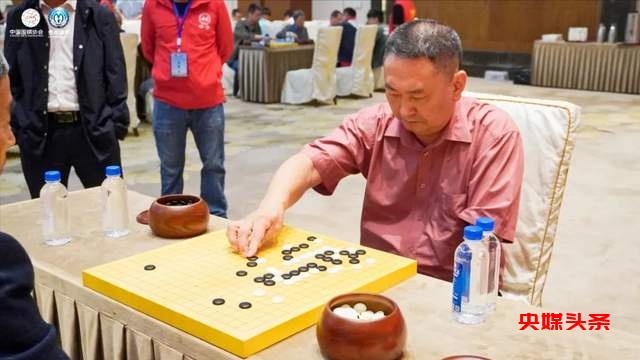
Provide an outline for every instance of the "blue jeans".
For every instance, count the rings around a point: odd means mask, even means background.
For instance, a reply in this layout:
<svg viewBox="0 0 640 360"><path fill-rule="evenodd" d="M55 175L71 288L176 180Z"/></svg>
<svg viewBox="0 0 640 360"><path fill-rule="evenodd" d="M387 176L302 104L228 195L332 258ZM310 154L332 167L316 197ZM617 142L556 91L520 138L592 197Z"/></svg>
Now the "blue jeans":
<svg viewBox="0 0 640 360"><path fill-rule="evenodd" d="M224 193L225 170L224 165L224 128L225 122L223 104L211 108L191 110L180 109L154 98L153 119L153 127L157 150L161 165L162 195L182 193L184 185L183 178L187 129L191 129L203 166L201 172L201 191L200 195L208 204L209 212L217 216L226 217L227 203Z"/></svg>

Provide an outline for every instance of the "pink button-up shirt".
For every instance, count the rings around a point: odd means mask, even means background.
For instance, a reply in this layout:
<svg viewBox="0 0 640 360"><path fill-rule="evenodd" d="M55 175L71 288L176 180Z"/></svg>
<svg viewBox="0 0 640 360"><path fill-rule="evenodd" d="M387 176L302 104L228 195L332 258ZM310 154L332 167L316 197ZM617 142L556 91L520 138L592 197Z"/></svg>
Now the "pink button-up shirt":
<svg viewBox="0 0 640 360"><path fill-rule="evenodd" d="M367 180L361 223L361 244L416 259L421 273L451 282L455 248L462 240L463 227L481 216L491 216L496 222L496 234L505 241L513 241L516 226L524 164L522 143L518 129L507 113L491 105L469 98L462 98L456 105L453 117L438 139L425 146L394 117L388 103L366 108L348 117L332 133L305 146L302 152L310 158L321 176L323 182L314 189L324 195L332 194L339 181L349 174L362 173Z"/></svg>

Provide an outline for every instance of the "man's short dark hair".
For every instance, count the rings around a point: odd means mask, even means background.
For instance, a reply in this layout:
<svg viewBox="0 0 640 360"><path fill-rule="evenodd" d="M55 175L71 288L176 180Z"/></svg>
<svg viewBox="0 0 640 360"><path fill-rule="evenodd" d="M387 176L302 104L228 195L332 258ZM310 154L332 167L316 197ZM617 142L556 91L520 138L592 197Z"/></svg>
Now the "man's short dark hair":
<svg viewBox="0 0 640 360"><path fill-rule="evenodd" d="M421 19L411 21L400 26L391 34L386 44L384 58L386 58L391 55L408 59L427 58L434 63L437 70L452 74L457 71L461 62L463 51L461 41L455 30L434 20L427 20Z"/></svg>
<svg viewBox="0 0 640 360"><path fill-rule="evenodd" d="M348 7L343 10L343 13L348 15L353 18L356 18L356 13L355 9L351 8L352 7Z"/></svg>
<svg viewBox="0 0 640 360"><path fill-rule="evenodd" d="M377 18L379 23L381 23L382 24L384 22L382 10L378 9L370 9L367 14L367 18Z"/></svg>
<svg viewBox="0 0 640 360"><path fill-rule="evenodd" d="M284 12L283 17L292 17L293 12L292 9L288 9Z"/></svg>
<svg viewBox="0 0 640 360"><path fill-rule="evenodd" d="M267 7L263 7L262 6L261 11L263 15L269 15L270 17L271 13L271 12L269 8Z"/></svg>
<svg viewBox="0 0 640 360"><path fill-rule="evenodd" d="M338 17L338 16L342 15L342 12L338 10L334 10L334 12L333 10L330 16L332 18Z"/></svg>
<svg viewBox="0 0 640 360"><path fill-rule="evenodd" d="M240 11L236 8L234 10L233 8L231 15L234 16Z"/></svg>
<svg viewBox="0 0 640 360"><path fill-rule="evenodd" d="M253 3L251 3L248 8L247 12L248 14L252 14L256 12L257 11L262 11L262 9L260 5Z"/></svg>
<svg viewBox="0 0 640 360"><path fill-rule="evenodd" d="M304 16L305 15L303 11L301 10L295 10L294 12L293 10L292 16L294 20L297 20L300 16Z"/></svg>

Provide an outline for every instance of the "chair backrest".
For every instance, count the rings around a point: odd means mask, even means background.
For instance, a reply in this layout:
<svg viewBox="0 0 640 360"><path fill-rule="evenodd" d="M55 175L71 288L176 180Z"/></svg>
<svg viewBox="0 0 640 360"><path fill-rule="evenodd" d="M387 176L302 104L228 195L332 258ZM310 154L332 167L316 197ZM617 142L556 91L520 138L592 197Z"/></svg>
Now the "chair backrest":
<svg viewBox="0 0 640 360"><path fill-rule="evenodd" d="M320 28L329 26L329 21L325 20L312 20L308 21L305 21L305 26L307 29L308 34L310 39L311 39L315 41L317 40L317 35Z"/></svg>
<svg viewBox="0 0 640 360"><path fill-rule="evenodd" d="M486 94L466 93L464 94L492 104L508 113L519 127L524 147L525 168L515 240L513 244L502 244L506 262L505 267L502 292L505 297L522 301L537 306L541 306L542 294L546 279L555 238L556 230L574 143L575 132L579 123L580 107L567 102L521 98Z"/></svg>
<svg viewBox="0 0 640 360"><path fill-rule="evenodd" d="M319 29L314 51L312 66L311 70L313 82L313 88L312 97L318 101L327 102L331 102L335 96L336 90L336 75L335 71L339 46L342 32L342 27L326 27Z"/></svg>
<svg viewBox="0 0 640 360"><path fill-rule="evenodd" d="M136 90L134 84L135 78L136 64L137 48L139 40L139 36L134 33L120 33L120 39L123 49L127 75L128 94L127 103L130 113L130 120L131 126L135 128L138 122L138 118L135 116L136 102Z"/></svg>
<svg viewBox="0 0 640 360"><path fill-rule="evenodd" d="M365 25L359 27L356 34L355 45L351 66L353 73L353 83L351 93L360 96L369 96L373 93L374 87L373 74L371 66L373 52L377 31L377 25Z"/></svg>

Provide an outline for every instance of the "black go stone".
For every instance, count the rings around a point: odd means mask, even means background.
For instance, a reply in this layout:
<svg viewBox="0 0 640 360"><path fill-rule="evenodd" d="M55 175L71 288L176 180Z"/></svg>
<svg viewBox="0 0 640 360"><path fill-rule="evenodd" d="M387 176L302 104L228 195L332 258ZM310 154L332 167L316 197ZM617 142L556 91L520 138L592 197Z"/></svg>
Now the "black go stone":
<svg viewBox="0 0 640 360"><path fill-rule="evenodd" d="M256 256L253 256L246 258L250 261L254 261L258 260L258 257Z"/></svg>
<svg viewBox="0 0 640 360"><path fill-rule="evenodd" d="M316 254L315 257L317 259L324 259L325 257L325 255L323 254Z"/></svg>
<svg viewBox="0 0 640 360"><path fill-rule="evenodd" d="M249 267L256 267L258 265L257 262L253 261L248 261L246 265Z"/></svg>
<svg viewBox="0 0 640 360"><path fill-rule="evenodd" d="M149 264L144 266L144 270L149 271L153 270L157 267L155 265Z"/></svg>
<svg viewBox="0 0 640 360"><path fill-rule="evenodd" d="M311 241L315 241L317 238L314 236L310 236L306 238L308 239L306 240Z"/></svg>
<svg viewBox="0 0 640 360"><path fill-rule="evenodd" d="M330 255L328 256L333 255L334 255L334 251L330 250L327 250L323 253L326 255Z"/></svg>
<svg viewBox="0 0 640 360"><path fill-rule="evenodd" d="M287 274L282 274L281 277L286 280L290 279L292 276L291 274L285 273Z"/></svg>
<svg viewBox="0 0 640 360"><path fill-rule="evenodd" d="M356 259L360 256L359 255L354 253L355 254L349 254L348 257L352 259Z"/></svg>
<svg viewBox="0 0 640 360"><path fill-rule="evenodd" d="M249 302L241 302L239 305L240 308L243 309L247 309L251 308L252 304Z"/></svg>
<svg viewBox="0 0 640 360"><path fill-rule="evenodd" d="M299 270L292 270L288 273L291 274L289 275L296 276L300 274Z"/></svg>
<svg viewBox="0 0 640 360"><path fill-rule="evenodd" d="M295 246L290 249L292 252L296 252L300 251L300 248Z"/></svg>
<svg viewBox="0 0 640 360"><path fill-rule="evenodd" d="M363 249L358 249L355 253L359 255L365 255L366 253L367 252Z"/></svg>
<svg viewBox="0 0 640 360"><path fill-rule="evenodd" d="M291 251L289 250L283 250L280 252L284 255L290 255L291 253Z"/></svg>
<svg viewBox="0 0 640 360"><path fill-rule="evenodd" d="M263 278L266 279L273 279L275 275L271 273L267 273L263 275Z"/></svg>
<svg viewBox="0 0 640 360"><path fill-rule="evenodd" d="M225 302L225 300L221 298L215 298L214 300L213 298L212 304L215 305L223 305Z"/></svg>
<svg viewBox="0 0 640 360"><path fill-rule="evenodd" d="M354 258L355 259L351 259L350 258L349 263L353 264L357 264L361 262L359 260Z"/></svg>
<svg viewBox="0 0 640 360"><path fill-rule="evenodd" d="M320 271L326 271L327 269L327 267L323 265L320 265L316 268Z"/></svg>
<svg viewBox="0 0 640 360"><path fill-rule="evenodd" d="M326 257L325 258L324 256L323 261L328 262L332 262L333 260L334 259L328 256Z"/></svg>
<svg viewBox="0 0 640 360"><path fill-rule="evenodd" d="M300 243L298 247L302 249L309 248L309 245L305 243Z"/></svg>
<svg viewBox="0 0 640 360"><path fill-rule="evenodd" d="M264 281L264 285L269 286L273 286L277 283L273 280L269 279Z"/></svg>
<svg viewBox="0 0 640 360"><path fill-rule="evenodd" d="M290 255L286 255L282 257L282 259L288 261L288 260L292 260L293 258L294 257Z"/></svg>
<svg viewBox="0 0 640 360"><path fill-rule="evenodd" d="M347 250L342 250L338 253L341 255L345 256L349 255L349 251Z"/></svg>
<svg viewBox="0 0 640 360"><path fill-rule="evenodd" d="M335 265L339 265L343 263L342 260L338 259L335 259L331 262Z"/></svg>
<svg viewBox="0 0 640 360"><path fill-rule="evenodd" d="M254 280L254 282L259 283L260 283L264 282L264 278L262 277L255 277Z"/></svg>
<svg viewBox="0 0 640 360"><path fill-rule="evenodd" d="M308 267L304 266L302 266L297 269L301 272L307 272L309 270Z"/></svg>
<svg viewBox="0 0 640 360"><path fill-rule="evenodd" d="M316 268L317 266L317 264L315 263L308 263L306 266L309 268Z"/></svg>
<svg viewBox="0 0 640 360"><path fill-rule="evenodd" d="M236 274L237 276L242 277L247 275L247 272L243 270L239 270L241 271L237 271Z"/></svg>

